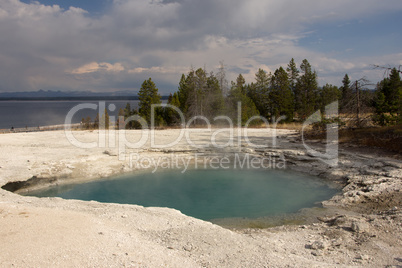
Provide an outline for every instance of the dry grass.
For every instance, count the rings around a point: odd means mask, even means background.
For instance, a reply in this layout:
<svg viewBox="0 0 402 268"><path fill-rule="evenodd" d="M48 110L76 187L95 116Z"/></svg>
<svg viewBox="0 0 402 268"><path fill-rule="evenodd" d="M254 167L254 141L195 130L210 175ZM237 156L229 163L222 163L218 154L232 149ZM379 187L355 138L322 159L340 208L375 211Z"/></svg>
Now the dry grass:
<svg viewBox="0 0 402 268"><path fill-rule="evenodd" d="M389 151L396 152L402 154L402 125L396 125L398 126L382 127L375 127L356 129L346 130L341 130L339 134L340 142L353 143L365 146L372 147L376 147L385 149Z"/></svg>
<svg viewBox="0 0 402 268"><path fill-rule="evenodd" d="M358 145L363 147L380 148L390 152L398 153L402 155L402 125L395 125L397 126L379 127L353 128L343 129L339 130L339 144L351 144ZM324 132L316 133L318 132L308 132L307 135L309 139L326 139L326 133Z"/></svg>
<svg viewBox="0 0 402 268"><path fill-rule="evenodd" d="M296 130L301 132L303 128L303 124L298 122L294 122L290 123L285 123L279 124L275 127L278 129ZM311 126L307 126L306 128L307 130L311 129Z"/></svg>

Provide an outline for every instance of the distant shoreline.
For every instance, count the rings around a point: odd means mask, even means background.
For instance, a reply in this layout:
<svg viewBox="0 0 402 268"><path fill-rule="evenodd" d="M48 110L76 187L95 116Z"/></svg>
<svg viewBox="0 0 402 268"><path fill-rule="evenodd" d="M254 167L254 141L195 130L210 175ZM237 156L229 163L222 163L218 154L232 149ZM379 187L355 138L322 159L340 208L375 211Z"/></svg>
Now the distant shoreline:
<svg viewBox="0 0 402 268"><path fill-rule="evenodd" d="M39 132L50 131L64 130L66 126L70 126L72 130L82 130L82 124L80 123L75 123L77 124L64 125L66 124L52 125L45 126L29 127L12 128L6 129L0 129L0 134L17 133Z"/></svg>
<svg viewBox="0 0 402 268"><path fill-rule="evenodd" d="M89 96L87 97L84 96L80 97L25 97L0 97L0 101L99 101L106 100L110 101L117 100L127 101L134 100L139 100L137 96ZM163 100L167 100L170 96L162 96L161 99Z"/></svg>

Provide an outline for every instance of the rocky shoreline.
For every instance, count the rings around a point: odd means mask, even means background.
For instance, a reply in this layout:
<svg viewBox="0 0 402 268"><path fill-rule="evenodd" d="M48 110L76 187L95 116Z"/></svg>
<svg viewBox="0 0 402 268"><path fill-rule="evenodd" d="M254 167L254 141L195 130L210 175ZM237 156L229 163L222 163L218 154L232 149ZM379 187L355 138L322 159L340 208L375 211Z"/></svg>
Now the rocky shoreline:
<svg viewBox="0 0 402 268"><path fill-rule="evenodd" d="M129 172L142 172L138 164L134 169L129 157L121 161L119 148L113 146L112 140L108 137L108 146L98 146L89 149L77 148L68 141L63 131L33 133L1 134L0 179L0 216L2 245L7 245L0 252L0 262L7 266L47 266L51 265L72 266L123 266L146 267L162 266L177 267L240 267L335 267L363 266L370 267L397 267L402 265L402 193L402 161L372 153L361 152L356 148L339 150L339 161L336 167L329 166L307 151L296 132L287 130L265 131L257 130L248 137L252 143L260 145L257 149L244 141L220 148L211 147L211 134L201 130L192 132L191 140L197 145L192 147L183 139L168 148L156 148L148 142L139 149L126 149L126 155L151 159L173 155L179 158L188 158L197 154L203 157L232 157L237 154L269 159L277 164L284 160L288 169L320 177L342 187L342 193L323 203L326 215L319 215L318 222L311 224L278 226L271 228L226 229L210 223L188 217L173 209L155 208L144 208L139 206L108 204L51 198L24 197L5 190L22 191L31 187L74 182L82 182ZM159 130L156 136L156 144L166 144L176 140L180 130ZM77 131L73 136L83 144L101 140L98 132ZM140 131L127 131L127 140L134 142L139 140ZM226 144L230 138L229 133L221 132L217 137L217 143ZM319 141L310 141L309 145L317 151L325 151L325 145Z"/></svg>

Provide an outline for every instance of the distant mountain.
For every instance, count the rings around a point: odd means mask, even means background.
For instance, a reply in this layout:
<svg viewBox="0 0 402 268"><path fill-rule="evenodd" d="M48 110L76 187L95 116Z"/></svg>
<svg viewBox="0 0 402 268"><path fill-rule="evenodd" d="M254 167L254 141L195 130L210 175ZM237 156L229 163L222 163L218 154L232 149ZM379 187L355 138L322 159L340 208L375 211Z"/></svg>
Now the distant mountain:
<svg viewBox="0 0 402 268"><path fill-rule="evenodd" d="M104 97L137 97L137 92L129 91L105 92L78 91L73 91L69 92L46 90L48 91L42 90L37 91L23 92L10 92L0 93L0 99L38 99L61 98L84 98L97 97L95 98Z"/></svg>

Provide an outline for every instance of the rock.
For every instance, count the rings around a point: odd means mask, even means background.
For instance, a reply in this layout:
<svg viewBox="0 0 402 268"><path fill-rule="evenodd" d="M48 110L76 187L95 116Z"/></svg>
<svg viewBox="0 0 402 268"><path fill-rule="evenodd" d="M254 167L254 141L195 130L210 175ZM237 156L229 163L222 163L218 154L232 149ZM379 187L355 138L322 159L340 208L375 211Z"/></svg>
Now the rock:
<svg viewBox="0 0 402 268"><path fill-rule="evenodd" d="M245 153L254 153L255 151L249 148L244 148L242 151Z"/></svg>
<svg viewBox="0 0 402 268"><path fill-rule="evenodd" d="M322 222L326 223L330 225L333 225L336 219L341 218L339 217L344 217L342 216L337 216L333 217L317 217L318 220Z"/></svg>
<svg viewBox="0 0 402 268"><path fill-rule="evenodd" d="M320 256L323 256L323 252L321 251L313 251L311 254L314 256L318 256L316 257Z"/></svg>
<svg viewBox="0 0 402 268"><path fill-rule="evenodd" d="M117 154L109 151L107 150L106 150L102 153L110 156L117 156Z"/></svg>
<svg viewBox="0 0 402 268"><path fill-rule="evenodd" d="M384 162L386 161L383 162L384 166L398 169L402 168L401 163L399 163L395 161L395 162L388 161Z"/></svg>
<svg viewBox="0 0 402 268"><path fill-rule="evenodd" d="M347 218L346 216L341 216L337 217L333 222L333 225L340 227L342 227L346 224L348 219Z"/></svg>
<svg viewBox="0 0 402 268"><path fill-rule="evenodd" d="M368 233L370 229L370 225L366 222L362 221L353 221L351 225L351 228L353 232L360 233Z"/></svg>
<svg viewBox="0 0 402 268"><path fill-rule="evenodd" d="M193 245L189 243L187 245L183 246L183 250L190 252L193 250Z"/></svg>
<svg viewBox="0 0 402 268"><path fill-rule="evenodd" d="M377 168L381 168L385 166L384 163L383 163L379 161L380 162L376 162L372 164L372 167Z"/></svg>
<svg viewBox="0 0 402 268"><path fill-rule="evenodd" d="M361 260L368 260L371 258L367 255L360 255L356 257L356 259Z"/></svg>
<svg viewBox="0 0 402 268"><path fill-rule="evenodd" d="M328 247L328 243L327 243L324 241L314 241L312 244L307 246L309 248L315 250L326 250Z"/></svg>
<svg viewBox="0 0 402 268"><path fill-rule="evenodd" d="M381 172L378 170L373 169L369 169L365 167L364 167L360 170L360 174L365 175L380 175Z"/></svg>

